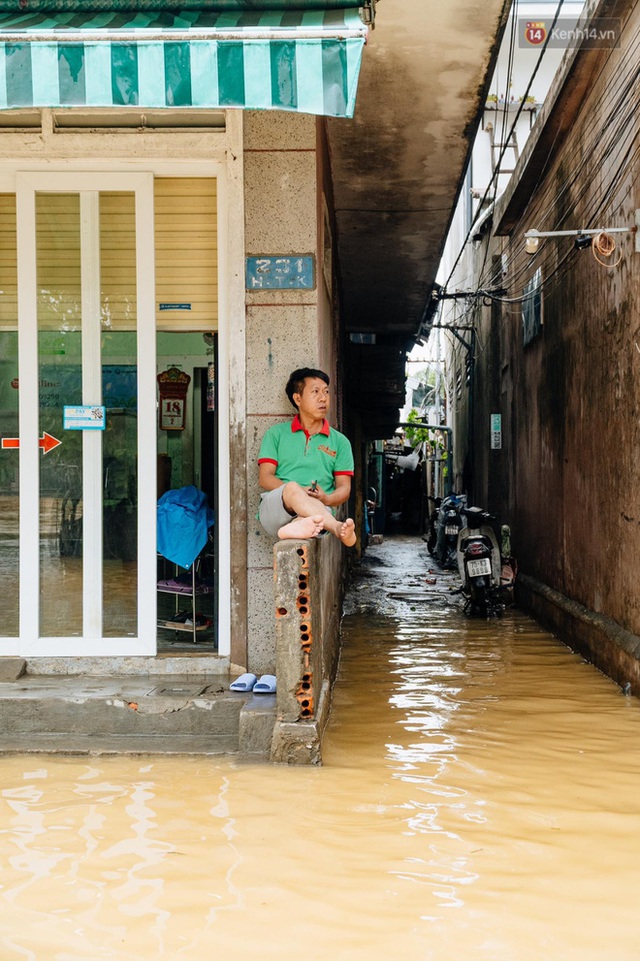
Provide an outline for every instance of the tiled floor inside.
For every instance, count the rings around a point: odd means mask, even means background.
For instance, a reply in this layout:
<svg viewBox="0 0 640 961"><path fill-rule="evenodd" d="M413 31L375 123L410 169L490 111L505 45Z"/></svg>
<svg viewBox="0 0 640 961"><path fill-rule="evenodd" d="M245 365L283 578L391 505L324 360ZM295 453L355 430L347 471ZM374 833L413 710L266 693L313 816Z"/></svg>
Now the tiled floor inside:
<svg viewBox="0 0 640 961"><path fill-rule="evenodd" d="M61 557L53 539L42 554L40 575L41 627L43 635L53 637L82 636L82 557ZM217 649L215 591L197 596L196 611L198 628L195 641L185 621L192 613L191 596L158 592L158 648L158 652L185 653L215 653ZM107 558L104 562L104 588L103 593L104 637L136 636L137 627L137 571L135 562ZM0 634L6 637L17 637L19 633L19 564L17 542L4 539L0 553L0 576L5 586L2 603L3 616ZM171 630L163 626L176 617L176 613L183 613L179 628ZM160 580L171 575L174 567L160 564L158 574Z"/></svg>

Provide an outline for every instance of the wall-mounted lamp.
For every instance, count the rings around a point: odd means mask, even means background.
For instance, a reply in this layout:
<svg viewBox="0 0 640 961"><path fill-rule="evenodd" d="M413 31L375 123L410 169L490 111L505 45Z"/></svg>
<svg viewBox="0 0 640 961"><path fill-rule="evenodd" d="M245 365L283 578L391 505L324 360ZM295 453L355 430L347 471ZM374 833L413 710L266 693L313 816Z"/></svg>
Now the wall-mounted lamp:
<svg viewBox="0 0 640 961"><path fill-rule="evenodd" d="M640 208L636 208L634 215L634 226L628 227L606 228L588 228L572 230L542 231L531 229L525 232L525 249L527 253L534 254L538 248L539 237L575 237L578 250L589 246L593 237L603 233L607 234L622 233L635 233L635 251L640 253Z"/></svg>

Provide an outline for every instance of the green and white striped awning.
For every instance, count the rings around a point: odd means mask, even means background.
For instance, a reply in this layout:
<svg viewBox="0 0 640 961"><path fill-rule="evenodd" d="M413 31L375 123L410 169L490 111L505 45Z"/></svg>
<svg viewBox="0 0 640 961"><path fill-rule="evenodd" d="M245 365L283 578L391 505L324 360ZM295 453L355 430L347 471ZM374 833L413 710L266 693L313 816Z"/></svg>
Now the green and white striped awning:
<svg viewBox="0 0 640 961"><path fill-rule="evenodd" d="M356 9L334 10L319 11L224 13L197 11L179 13L126 12L78 13L0 13L0 109L35 107L100 107L131 106L146 108L178 107L271 109L344 117L353 116L362 51L367 31Z"/></svg>

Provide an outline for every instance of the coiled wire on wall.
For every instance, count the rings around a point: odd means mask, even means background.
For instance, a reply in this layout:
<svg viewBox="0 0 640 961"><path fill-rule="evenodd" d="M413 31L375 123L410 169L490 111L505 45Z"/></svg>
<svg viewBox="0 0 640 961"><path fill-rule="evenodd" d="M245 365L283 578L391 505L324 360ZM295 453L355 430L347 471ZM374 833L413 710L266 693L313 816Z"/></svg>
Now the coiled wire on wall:
<svg viewBox="0 0 640 961"><path fill-rule="evenodd" d="M617 266L620 262L622 258L621 252L615 261L608 261L600 258L610 258L616 249L616 244L614 238L605 231L601 232L593 236L591 247L592 254L597 262L603 266L611 268Z"/></svg>

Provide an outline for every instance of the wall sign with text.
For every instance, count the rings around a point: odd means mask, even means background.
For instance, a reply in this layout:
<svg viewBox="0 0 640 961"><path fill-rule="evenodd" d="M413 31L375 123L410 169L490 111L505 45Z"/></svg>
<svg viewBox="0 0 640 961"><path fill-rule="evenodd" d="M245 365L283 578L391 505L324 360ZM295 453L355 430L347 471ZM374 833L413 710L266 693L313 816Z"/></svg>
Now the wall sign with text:
<svg viewBox="0 0 640 961"><path fill-rule="evenodd" d="M313 289L315 285L314 266L314 255L262 255L246 258L246 289Z"/></svg>
<svg viewBox="0 0 640 961"><path fill-rule="evenodd" d="M501 414L491 414L491 449L498 450L502 449L502 419Z"/></svg>
<svg viewBox="0 0 640 961"><path fill-rule="evenodd" d="M63 405L63 429L68 430L104 430L106 422L106 410L105 406L97 405L73 406L69 405Z"/></svg>

